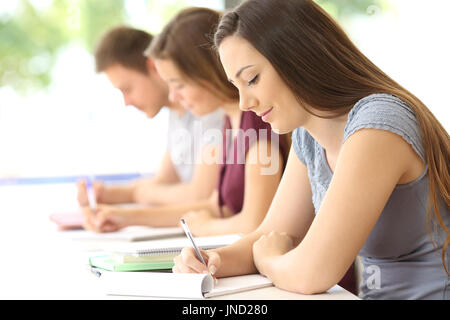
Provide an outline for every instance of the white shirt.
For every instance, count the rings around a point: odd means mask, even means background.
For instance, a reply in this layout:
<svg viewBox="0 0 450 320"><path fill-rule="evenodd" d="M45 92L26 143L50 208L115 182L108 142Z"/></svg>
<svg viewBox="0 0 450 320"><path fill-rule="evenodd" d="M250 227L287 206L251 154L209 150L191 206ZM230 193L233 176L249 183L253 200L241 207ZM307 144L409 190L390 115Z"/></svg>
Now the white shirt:
<svg viewBox="0 0 450 320"><path fill-rule="evenodd" d="M198 164L200 152L206 145L214 145L222 143L222 133L225 115L224 111L220 109L207 115L199 117L194 116L191 112L187 111L181 116L174 111L169 110L168 141L167 149L169 152L174 166L181 181L185 183L189 182L192 178L195 165Z"/></svg>

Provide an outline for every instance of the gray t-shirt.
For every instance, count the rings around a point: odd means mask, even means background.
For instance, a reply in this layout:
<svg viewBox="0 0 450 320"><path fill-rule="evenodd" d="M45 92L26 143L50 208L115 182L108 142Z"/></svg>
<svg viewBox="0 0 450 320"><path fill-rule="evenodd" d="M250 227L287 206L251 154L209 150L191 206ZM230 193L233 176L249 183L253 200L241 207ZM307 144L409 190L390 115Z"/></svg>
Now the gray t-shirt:
<svg viewBox="0 0 450 320"><path fill-rule="evenodd" d="M450 280L443 267L441 257L441 249L446 236L439 227L433 237L439 243L435 248L430 240L426 225L426 218L428 198L428 177L427 166L421 176L409 183L396 186L371 233L359 253L364 268L360 288L360 296L364 299L450 299ZM349 113L345 129L343 142L357 130L367 128L386 130L396 133L409 143L421 158L425 161L420 132L413 110L401 100L389 94L373 94L358 101ZM328 165L324 150L305 129L300 127L294 130L292 137L292 144L299 159L307 166L312 192L312 201L317 214L333 175ZM450 227L450 218L448 209L442 200L440 213L446 225ZM447 249L447 262L449 253Z"/></svg>
<svg viewBox="0 0 450 320"><path fill-rule="evenodd" d="M208 145L221 145L222 139L221 139L225 115L223 110L219 109L211 113L200 117L194 116L191 112L187 111L181 116L171 110L169 111L168 140L167 147L176 170L179 177L182 182L187 183L192 179L195 166L201 160L199 156L202 149Z"/></svg>

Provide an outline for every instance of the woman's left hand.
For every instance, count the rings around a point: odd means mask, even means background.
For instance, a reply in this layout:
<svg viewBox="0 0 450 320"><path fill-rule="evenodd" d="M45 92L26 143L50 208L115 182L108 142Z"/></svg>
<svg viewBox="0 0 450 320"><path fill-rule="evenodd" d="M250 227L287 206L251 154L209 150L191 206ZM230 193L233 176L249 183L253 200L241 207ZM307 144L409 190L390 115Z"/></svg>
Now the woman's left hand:
<svg viewBox="0 0 450 320"><path fill-rule="evenodd" d="M288 235L284 232L277 232L273 231L269 234L266 234L261 236L258 240L254 242L253 247L253 256L254 262L256 267L260 273L266 276L270 273L270 263L274 261L274 259L285 254L294 248L294 243L293 238Z"/></svg>
<svg viewBox="0 0 450 320"><path fill-rule="evenodd" d="M105 205L99 204L97 207L96 214L92 218L93 224L95 227L97 232L112 232L117 231L132 224L132 211L127 209L112 205Z"/></svg>

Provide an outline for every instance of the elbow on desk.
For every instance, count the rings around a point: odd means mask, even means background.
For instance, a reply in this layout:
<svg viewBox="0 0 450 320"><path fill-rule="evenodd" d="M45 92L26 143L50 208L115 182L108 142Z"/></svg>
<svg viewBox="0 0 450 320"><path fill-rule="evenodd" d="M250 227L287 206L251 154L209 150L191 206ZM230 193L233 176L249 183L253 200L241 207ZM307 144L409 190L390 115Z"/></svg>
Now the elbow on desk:
<svg viewBox="0 0 450 320"><path fill-rule="evenodd" d="M330 289L333 286L322 286L312 283L303 283L298 286L298 290L296 291L295 292L306 295L310 295L319 294L323 293Z"/></svg>
<svg viewBox="0 0 450 320"><path fill-rule="evenodd" d="M201 186L199 186L195 184L189 184L191 185L186 185L186 187L184 191L184 196L194 202L202 201L210 199L214 190L209 188L205 188Z"/></svg>
<svg viewBox="0 0 450 320"><path fill-rule="evenodd" d="M311 295L323 293L330 289L333 285L327 286L319 285L312 281L308 280L306 281L296 281L296 283L291 283L288 287L284 288L281 286L276 286L278 287L285 290L300 294L307 295Z"/></svg>
<svg viewBox="0 0 450 320"><path fill-rule="evenodd" d="M313 271L309 272L299 270L292 272L286 272L283 274L289 274L291 275L284 279L284 281L273 281L275 286L279 287L281 289L287 290L296 293L307 295L311 295L323 293L333 287L337 282L330 278L326 276L320 274L320 272Z"/></svg>

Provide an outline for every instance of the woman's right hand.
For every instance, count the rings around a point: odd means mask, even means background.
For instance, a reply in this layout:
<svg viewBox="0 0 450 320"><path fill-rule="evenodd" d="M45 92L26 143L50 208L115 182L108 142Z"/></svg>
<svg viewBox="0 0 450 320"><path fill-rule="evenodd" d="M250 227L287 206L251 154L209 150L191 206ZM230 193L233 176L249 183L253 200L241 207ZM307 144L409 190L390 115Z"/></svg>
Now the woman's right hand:
<svg viewBox="0 0 450 320"><path fill-rule="evenodd" d="M84 180L81 180L77 181L77 199L80 206L83 207L89 206L89 205L86 180L82 179ZM101 201L101 196L105 189L103 183L96 181L94 181L92 185L93 185L95 196L98 203L102 202Z"/></svg>
<svg viewBox="0 0 450 320"><path fill-rule="evenodd" d="M203 258L207 266L204 265L197 257L196 253L192 247L186 247L182 249L180 254L173 259L175 264L172 270L175 273L209 273L216 278L217 271L219 270L221 264L221 260L220 256L217 252L210 250L200 250Z"/></svg>

